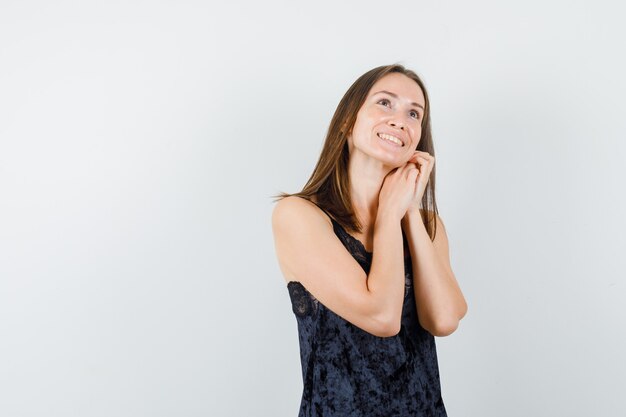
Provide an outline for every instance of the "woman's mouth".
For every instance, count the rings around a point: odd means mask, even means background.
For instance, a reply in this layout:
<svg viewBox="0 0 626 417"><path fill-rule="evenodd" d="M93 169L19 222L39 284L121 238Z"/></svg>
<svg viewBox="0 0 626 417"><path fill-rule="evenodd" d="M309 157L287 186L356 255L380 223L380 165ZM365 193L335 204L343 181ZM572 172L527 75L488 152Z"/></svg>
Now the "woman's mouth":
<svg viewBox="0 0 626 417"><path fill-rule="evenodd" d="M402 141L401 140L394 136L383 133L377 133L378 137L386 141L394 144L398 146L402 147L404 146Z"/></svg>

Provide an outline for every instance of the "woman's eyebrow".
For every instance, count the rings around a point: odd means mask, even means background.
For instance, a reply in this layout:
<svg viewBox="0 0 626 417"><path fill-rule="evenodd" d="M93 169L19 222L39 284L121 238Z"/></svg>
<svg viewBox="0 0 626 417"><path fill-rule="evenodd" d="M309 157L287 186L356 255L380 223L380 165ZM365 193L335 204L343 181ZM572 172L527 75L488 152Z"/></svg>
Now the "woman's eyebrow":
<svg viewBox="0 0 626 417"><path fill-rule="evenodd" d="M374 95L382 93L383 93L387 94L395 98L398 98L398 94L397 96L396 94L385 90L381 90L371 95ZM423 111L424 107L418 103L412 102L411 105L422 108Z"/></svg>

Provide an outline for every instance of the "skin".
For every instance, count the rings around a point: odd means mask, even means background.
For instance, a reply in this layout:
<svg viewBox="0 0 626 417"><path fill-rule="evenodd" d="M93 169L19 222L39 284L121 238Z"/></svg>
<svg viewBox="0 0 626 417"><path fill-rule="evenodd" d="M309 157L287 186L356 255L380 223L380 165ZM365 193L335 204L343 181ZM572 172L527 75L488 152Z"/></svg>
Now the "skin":
<svg viewBox="0 0 626 417"><path fill-rule="evenodd" d="M413 262L414 288L418 312L422 326L439 336L450 335L458 326L459 322L467 311L467 305L451 267L447 234L441 218L436 216L438 228L434 243L429 237L420 215L419 208L434 162L434 157L426 152L416 151L421 135L421 123L425 101L421 88L414 81L402 74L392 73L378 80L371 89L357 116L356 122L348 139L350 154L349 168L352 200L358 217L364 226L362 233L353 235L371 251L377 214L383 207L401 218L402 228L406 234ZM381 131L388 132L404 141L404 147L391 146L376 135ZM397 177L401 172L406 175L403 182ZM396 97L380 92L384 90L394 93Z"/></svg>
<svg viewBox="0 0 626 417"><path fill-rule="evenodd" d="M356 122L347 140L350 152L349 169L352 199L357 215L365 227L361 235L367 248L371 248L372 228L378 209L379 195L385 177L393 170L419 158L423 162L428 158L433 159L427 152L415 152L421 135L421 121L425 99L420 87L414 81L402 74L392 73L375 82L357 115ZM405 140L405 146L400 148L391 147L376 135L381 131L388 132ZM427 181L427 175L422 175L420 187L422 195ZM421 196L416 193L413 205L418 207ZM393 97L380 91L387 91L397 94L398 98ZM410 105L414 102L422 107Z"/></svg>

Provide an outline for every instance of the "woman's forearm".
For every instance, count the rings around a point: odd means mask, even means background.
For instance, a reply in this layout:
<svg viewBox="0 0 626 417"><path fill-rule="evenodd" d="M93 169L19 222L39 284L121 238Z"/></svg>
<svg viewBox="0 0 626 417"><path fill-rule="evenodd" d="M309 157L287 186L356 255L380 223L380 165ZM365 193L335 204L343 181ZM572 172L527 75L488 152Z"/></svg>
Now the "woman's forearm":
<svg viewBox="0 0 626 417"><path fill-rule="evenodd" d="M416 305L420 324L434 336L445 336L451 334L457 327L467 308L465 300L447 260L440 255L430 238L418 210L407 212L401 223L407 237L411 257ZM437 233L444 233L441 229Z"/></svg>
<svg viewBox="0 0 626 417"><path fill-rule="evenodd" d="M367 281L368 288L375 300L380 315L387 324L390 335L394 335L400 330L404 293L404 277L403 244L400 220L379 212L374 229L372 261Z"/></svg>

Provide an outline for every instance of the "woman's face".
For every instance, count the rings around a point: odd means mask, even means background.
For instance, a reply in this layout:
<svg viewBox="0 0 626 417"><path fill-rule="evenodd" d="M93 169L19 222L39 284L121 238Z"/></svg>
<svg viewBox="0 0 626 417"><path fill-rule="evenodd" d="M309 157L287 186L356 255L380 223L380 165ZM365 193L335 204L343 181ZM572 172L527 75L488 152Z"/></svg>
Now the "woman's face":
<svg viewBox="0 0 626 417"><path fill-rule="evenodd" d="M391 166L396 167L404 165L410 158L416 149L421 136L421 125L424 114L425 99L421 89L415 81L400 73L392 73L386 75L375 83L369 92L365 101L359 110L351 135L348 141L351 156L356 149Z"/></svg>

